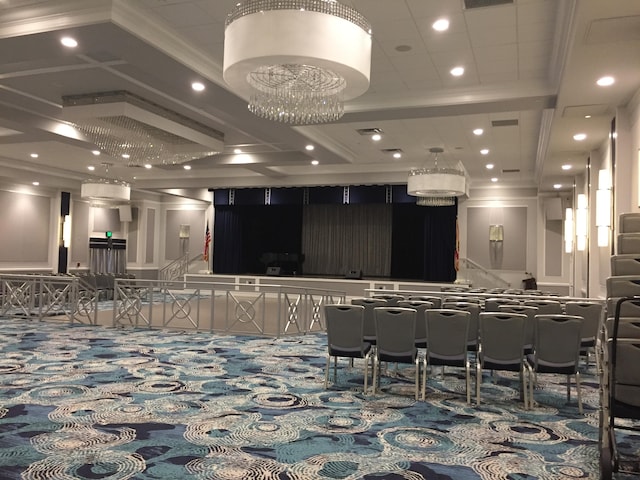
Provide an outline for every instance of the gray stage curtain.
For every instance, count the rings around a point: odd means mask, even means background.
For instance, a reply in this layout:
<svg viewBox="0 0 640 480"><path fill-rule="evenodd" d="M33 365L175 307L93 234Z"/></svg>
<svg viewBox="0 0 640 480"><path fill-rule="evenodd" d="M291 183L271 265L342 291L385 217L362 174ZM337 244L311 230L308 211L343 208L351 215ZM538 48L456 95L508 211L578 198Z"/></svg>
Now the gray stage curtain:
<svg viewBox="0 0 640 480"><path fill-rule="evenodd" d="M357 205L306 205L303 212L302 239L302 250L305 254L304 273L332 276L337 275L341 276L352 270L362 270L363 275L387 277L390 275L391 257L391 240L392 204L359 204Z"/></svg>
<svg viewBox="0 0 640 480"><path fill-rule="evenodd" d="M122 249L110 249L90 248L90 253L89 264L91 273L108 273L117 274L126 272L126 250Z"/></svg>

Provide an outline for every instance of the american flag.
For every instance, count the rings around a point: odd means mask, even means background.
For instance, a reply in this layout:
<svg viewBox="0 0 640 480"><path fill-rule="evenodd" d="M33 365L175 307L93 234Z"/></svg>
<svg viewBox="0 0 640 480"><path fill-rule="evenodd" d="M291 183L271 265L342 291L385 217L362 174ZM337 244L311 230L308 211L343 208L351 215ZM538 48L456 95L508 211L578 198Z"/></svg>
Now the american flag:
<svg viewBox="0 0 640 480"><path fill-rule="evenodd" d="M204 249L203 258L205 262L209 262L209 252L211 240L211 236L209 227L209 223L208 220L206 224L205 237Z"/></svg>

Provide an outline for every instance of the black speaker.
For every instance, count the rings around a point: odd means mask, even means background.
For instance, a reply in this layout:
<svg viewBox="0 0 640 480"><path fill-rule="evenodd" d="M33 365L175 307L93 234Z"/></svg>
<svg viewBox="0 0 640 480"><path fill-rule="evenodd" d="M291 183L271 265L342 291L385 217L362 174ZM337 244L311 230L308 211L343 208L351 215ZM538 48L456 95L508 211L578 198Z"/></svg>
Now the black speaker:
<svg viewBox="0 0 640 480"><path fill-rule="evenodd" d="M350 270L346 273L345 278L348 279L361 279L362 277L362 271L360 270Z"/></svg>
<svg viewBox="0 0 640 480"><path fill-rule="evenodd" d="M281 273L281 267L279 266L269 266L266 271L266 275L271 276L279 276Z"/></svg>

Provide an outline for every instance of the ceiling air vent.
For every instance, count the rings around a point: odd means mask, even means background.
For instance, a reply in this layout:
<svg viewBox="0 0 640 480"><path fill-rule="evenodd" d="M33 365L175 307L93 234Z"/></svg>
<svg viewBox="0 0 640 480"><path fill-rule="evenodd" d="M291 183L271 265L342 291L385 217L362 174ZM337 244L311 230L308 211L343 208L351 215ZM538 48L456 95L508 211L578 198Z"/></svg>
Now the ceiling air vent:
<svg viewBox="0 0 640 480"><path fill-rule="evenodd" d="M495 6L507 4L513 4L515 0L464 0L465 9L471 9L478 8Z"/></svg>
<svg viewBox="0 0 640 480"><path fill-rule="evenodd" d="M360 135L369 136L376 134L381 134L383 133L382 129L378 128L368 128L364 129L357 129L357 131Z"/></svg>
<svg viewBox="0 0 640 480"><path fill-rule="evenodd" d="M520 171L520 169L504 169L503 168L502 173L519 173Z"/></svg>
<svg viewBox="0 0 640 480"><path fill-rule="evenodd" d="M503 120L494 120L490 123L492 123L492 127L501 127L514 126L518 126L519 122L518 119L507 119Z"/></svg>

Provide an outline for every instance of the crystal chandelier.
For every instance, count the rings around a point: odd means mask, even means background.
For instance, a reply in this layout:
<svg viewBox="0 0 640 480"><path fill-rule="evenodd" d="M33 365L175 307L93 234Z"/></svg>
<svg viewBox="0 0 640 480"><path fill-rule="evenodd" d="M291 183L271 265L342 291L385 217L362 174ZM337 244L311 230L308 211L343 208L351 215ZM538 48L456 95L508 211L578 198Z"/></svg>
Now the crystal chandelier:
<svg viewBox="0 0 640 480"><path fill-rule="evenodd" d="M248 0L237 4L227 18L225 31L224 80L238 93L248 99L248 109L258 116L274 121L295 125L318 124L339 120L344 112L344 101L362 95L369 87L371 55L371 28L369 23L359 12L334 0Z"/></svg>
<svg viewBox="0 0 640 480"><path fill-rule="evenodd" d="M83 182L81 186L81 197L90 200L92 206L96 206L107 205L113 203L127 203L130 199L130 184L126 182L115 179L108 178L109 168L113 164L104 162L102 165L105 169L105 177L94 179L88 179Z"/></svg>
<svg viewBox="0 0 640 480"><path fill-rule="evenodd" d="M223 134L191 119L125 91L113 91L63 97L63 115L102 152L116 159L121 159L129 166L158 165L173 165L212 155L224 149Z"/></svg>
<svg viewBox="0 0 640 480"><path fill-rule="evenodd" d="M466 171L460 162L452 166L438 160L440 155L444 150L438 147L428 149L433 155L433 161L421 169L412 169L409 174L407 186L408 194L417 197L417 204L423 206L450 206L455 204L455 198L467 195L468 184Z"/></svg>

